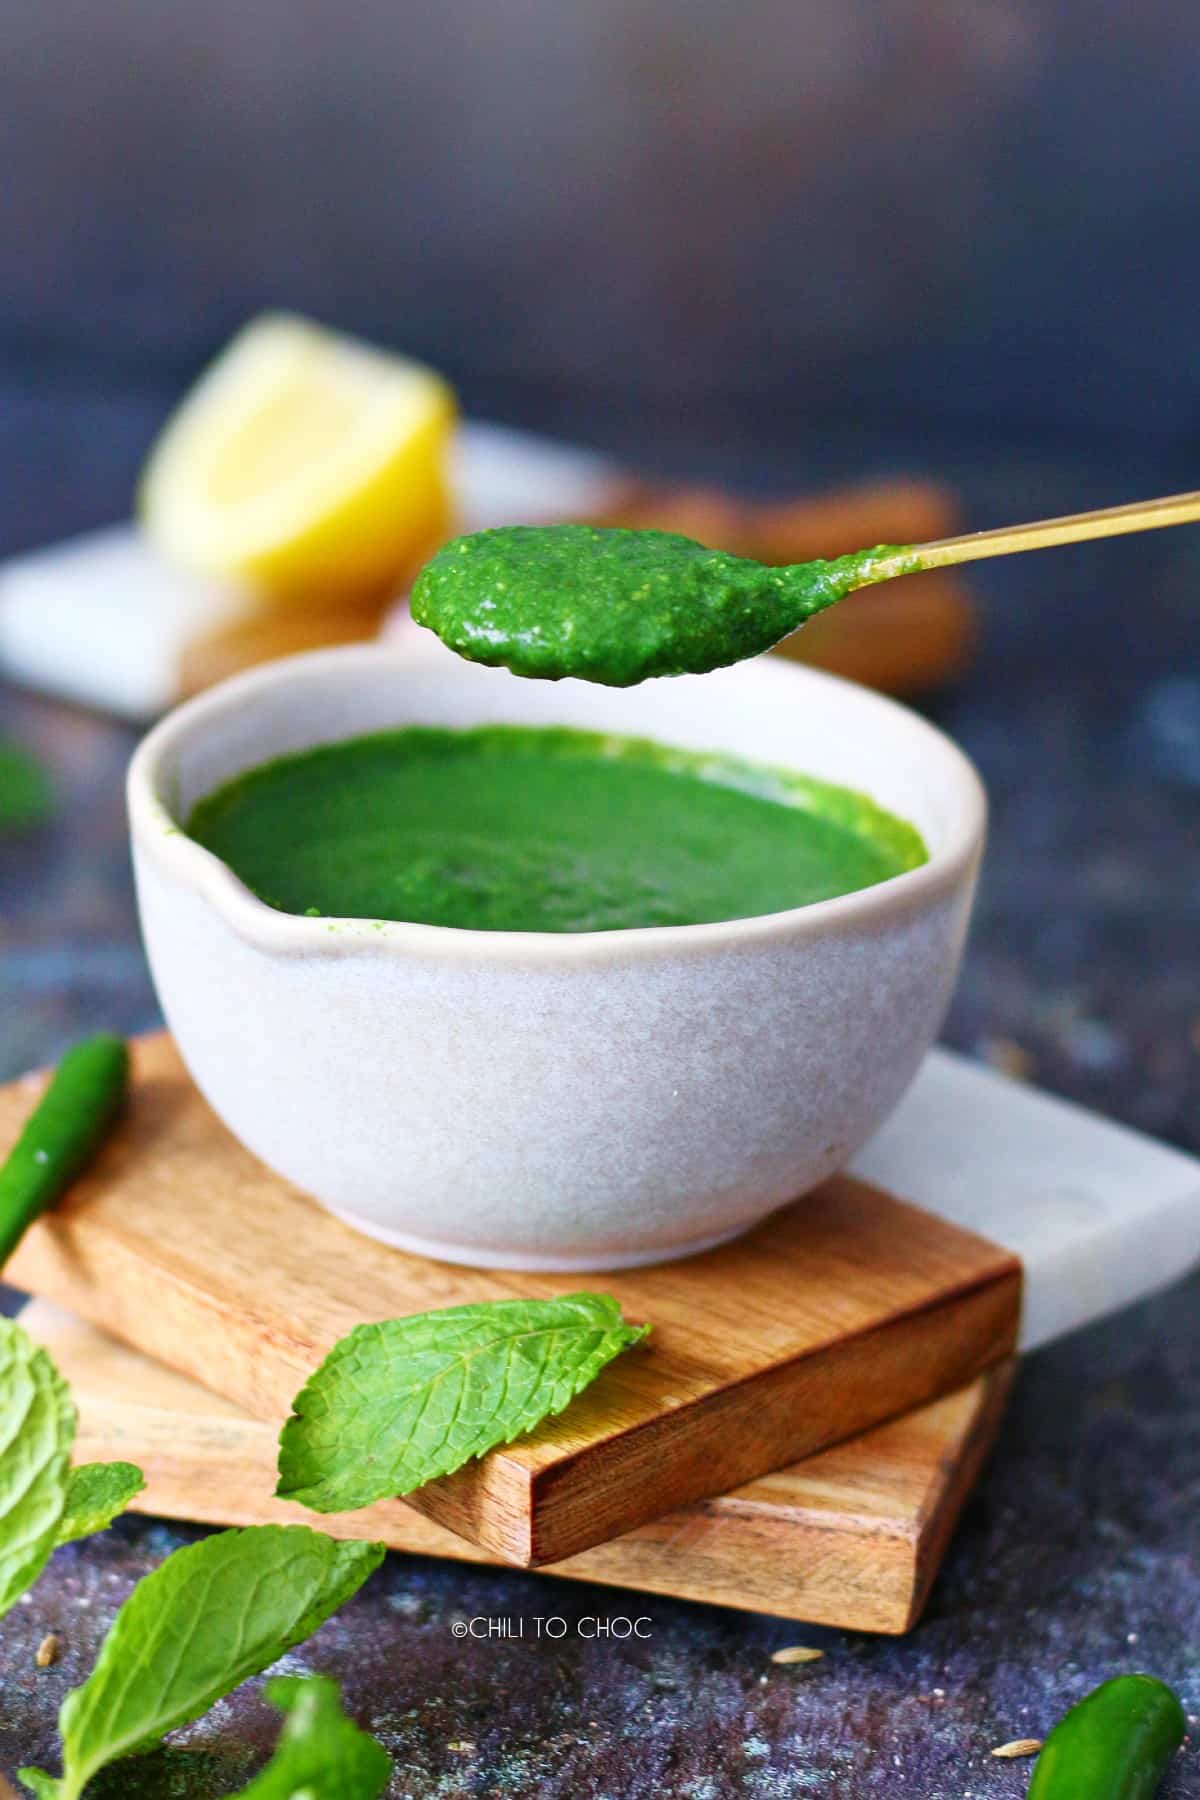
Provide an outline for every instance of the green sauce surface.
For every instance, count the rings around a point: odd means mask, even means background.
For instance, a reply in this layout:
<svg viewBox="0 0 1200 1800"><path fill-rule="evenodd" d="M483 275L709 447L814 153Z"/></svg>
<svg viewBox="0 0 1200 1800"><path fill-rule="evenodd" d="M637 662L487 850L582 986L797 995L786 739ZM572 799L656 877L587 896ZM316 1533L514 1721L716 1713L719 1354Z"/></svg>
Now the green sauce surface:
<svg viewBox="0 0 1200 1800"><path fill-rule="evenodd" d="M408 921L479 930L579 932L700 923L790 909L876 884L928 860L916 829L849 790L716 754L690 753L639 740L555 728L489 726L463 731L416 727L351 739L280 758L251 769L197 803L186 822L187 833L225 862L258 897L283 913Z"/></svg>
<svg viewBox="0 0 1200 1800"><path fill-rule="evenodd" d="M422 569L413 588L412 614L465 659L505 666L519 675L548 678L573 676L613 686L628 686L653 676L706 671L764 652L812 616L864 584L920 566L915 555L885 545L832 559L775 568L712 549L672 532L570 525L501 528L460 537L444 546Z"/></svg>

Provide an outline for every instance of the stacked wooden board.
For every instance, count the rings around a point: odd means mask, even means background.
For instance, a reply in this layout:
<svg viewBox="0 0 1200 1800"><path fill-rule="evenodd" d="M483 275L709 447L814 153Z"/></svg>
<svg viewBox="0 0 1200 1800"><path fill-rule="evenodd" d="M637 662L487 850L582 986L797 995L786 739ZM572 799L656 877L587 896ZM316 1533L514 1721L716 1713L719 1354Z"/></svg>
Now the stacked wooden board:
<svg viewBox="0 0 1200 1800"><path fill-rule="evenodd" d="M646 1344L619 1358L569 1410L524 1439L401 1501L331 1522L337 1531L380 1536L399 1549L554 1567L554 1572L868 1629L902 1630L914 1617L1000 1416L1014 1346L1050 1336L1180 1273L1200 1254L1199 1175L1193 1161L938 1053L892 1122L855 1167L736 1243L680 1263L586 1279L618 1296L627 1317L654 1325ZM133 1098L120 1128L65 1202L27 1235L9 1277L75 1316L33 1309L30 1322L55 1348L81 1396L85 1454L138 1460L151 1475L146 1507L214 1522L303 1515L271 1499L274 1441L294 1395L324 1352L352 1323L476 1299L570 1291L579 1279L463 1269L406 1255L361 1238L259 1164L225 1131L192 1085L169 1039L159 1034L135 1046ZM15 1137L41 1089L35 1077L0 1092L0 1153ZM1074 1184L1065 1190L1057 1158L1066 1157Z"/></svg>

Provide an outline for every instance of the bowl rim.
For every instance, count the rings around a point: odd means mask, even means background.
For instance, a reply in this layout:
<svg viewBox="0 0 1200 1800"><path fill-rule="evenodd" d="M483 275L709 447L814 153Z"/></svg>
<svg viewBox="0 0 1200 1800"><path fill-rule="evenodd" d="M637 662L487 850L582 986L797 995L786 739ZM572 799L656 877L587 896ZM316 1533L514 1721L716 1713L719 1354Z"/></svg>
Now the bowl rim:
<svg viewBox="0 0 1200 1800"><path fill-rule="evenodd" d="M551 965L620 961L667 953L677 956L840 934L925 908L970 877L982 854L987 824L987 795L975 765L951 738L911 709L875 691L820 670L779 657L759 657L740 666L747 680L772 686L813 684L852 695L856 705L882 711L921 741L938 760L942 778L956 803L955 820L945 843L916 868L851 893L776 912L704 923L573 933L493 931L402 921L301 916L277 911L258 898L221 859L189 837L158 794L161 767L183 737L219 725L223 717L301 674L391 661L401 673L419 676L421 665L399 641L386 639L316 650L274 660L231 677L172 709L137 746L128 768L126 790L132 845L164 874L204 899L240 938L263 951L304 960L370 954L386 959L412 954L452 961L467 959L519 965L534 962Z"/></svg>

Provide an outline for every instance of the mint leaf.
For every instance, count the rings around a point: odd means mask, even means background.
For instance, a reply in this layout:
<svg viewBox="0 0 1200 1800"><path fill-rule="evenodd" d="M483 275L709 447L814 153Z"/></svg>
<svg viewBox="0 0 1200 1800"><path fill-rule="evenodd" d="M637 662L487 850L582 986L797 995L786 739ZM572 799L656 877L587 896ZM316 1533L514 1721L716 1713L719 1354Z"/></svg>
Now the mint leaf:
<svg viewBox="0 0 1200 1800"><path fill-rule="evenodd" d="M391 1775L392 1761L375 1739L354 1725L343 1713L337 1684L324 1676L306 1678L280 1677L266 1684L265 1697L287 1714L275 1754L265 1771L237 1796L237 1800L377 1800Z"/></svg>
<svg viewBox="0 0 1200 1800"><path fill-rule="evenodd" d="M358 1509L383 1498L404 1494L521 1435L566 1406L620 1350L642 1338L649 1328L626 1326L611 1296L581 1293L555 1299L482 1302L356 1327L334 1347L298 1396L281 1434L277 1494L322 1513Z"/></svg>
<svg viewBox="0 0 1200 1800"><path fill-rule="evenodd" d="M71 1470L67 1485L63 1513L59 1524L56 1543L64 1544L106 1529L146 1485L142 1471L134 1465L124 1462L84 1464Z"/></svg>
<svg viewBox="0 0 1200 1800"><path fill-rule="evenodd" d="M219 1699L304 1639L357 1590L385 1554L382 1544L336 1541L305 1526L259 1526L219 1533L175 1552L136 1586L110 1628L90 1678L67 1696L58 1718L66 1768L57 1780L36 1769L21 1770L19 1778L43 1800L77 1800L91 1778L109 1763L154 1745L163 1734L198 1717Z"/></svg>
<svg viewBox="0 0 1200 1800"><path fill-rule="evenodd" d="M14 1322L0 1318L0 1617L4 1614L37 1578L56 1545L67 1485L69 1459L77 1418L69 1392L48 1354L40 1348Z"/></svg>
<svg viewBox="0 0 1200 1800"><path fill-rule="evenodd" d="M93 1464L71 1471L68 1464L76 1428L76 1412L68 1389L46 1351L34 1343L17 1323L0 1317L0 1618L35 1581L57 1546L105 1527L144 1484L141 1472L128 1463Z"/></svg>

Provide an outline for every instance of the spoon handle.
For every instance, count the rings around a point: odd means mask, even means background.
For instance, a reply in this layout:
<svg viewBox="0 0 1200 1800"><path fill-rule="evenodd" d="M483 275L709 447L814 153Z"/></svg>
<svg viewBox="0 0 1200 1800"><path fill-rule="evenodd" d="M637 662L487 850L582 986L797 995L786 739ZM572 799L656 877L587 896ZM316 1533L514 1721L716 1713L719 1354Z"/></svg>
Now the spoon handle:
<svg viewBox="0 0 1200 1800"><path fill-rule="evenodd" d="M1021 525L973 533L916 545L896 554L894 569L886 556L872 569L871 580L879 580L917 568L929 569L1039 548L1200 521L1200 490Z"/></svg>

